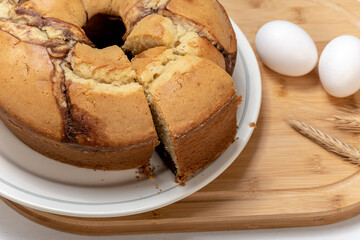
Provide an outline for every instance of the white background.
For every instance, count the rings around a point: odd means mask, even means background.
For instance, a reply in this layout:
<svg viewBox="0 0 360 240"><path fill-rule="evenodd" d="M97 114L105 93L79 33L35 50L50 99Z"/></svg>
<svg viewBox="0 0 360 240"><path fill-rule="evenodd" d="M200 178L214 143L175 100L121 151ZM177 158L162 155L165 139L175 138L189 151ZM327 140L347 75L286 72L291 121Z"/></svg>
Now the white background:
<svg viewBox="0 0 360 240"><path fill-rule="evenodd" d="M64 233L41 226L23 217L11 209L4 203L0 200L0 240L131 240L145 239L148 240L196 240L201 239L212 240L219 239L223 240L238 239L250 240L254 239L259 240L265 239L270 240L295 239L305 239L344 240L360 239L360 216L340 223L325 226L302 228L275 229L269 230L251 230L237 231L215 232L191 233L163 234L141 235L113 236L98 236L94 237L86 236L81 236Z"/></svg>

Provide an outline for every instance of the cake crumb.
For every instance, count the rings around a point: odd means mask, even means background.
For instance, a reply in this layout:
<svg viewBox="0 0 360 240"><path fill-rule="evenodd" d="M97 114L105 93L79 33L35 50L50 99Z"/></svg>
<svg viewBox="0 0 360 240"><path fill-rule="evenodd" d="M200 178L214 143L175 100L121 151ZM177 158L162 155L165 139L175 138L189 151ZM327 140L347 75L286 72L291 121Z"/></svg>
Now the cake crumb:
<svg viewBox="0 0 360 240"><path fill-rule="evenodd" d="M249 127L251 127L256 128L257 126L255 122L251 122L249 125Z"/></svg>
<svg viewBox="0 0 360 240"><path fill-rule="evenodd" d="M156 185L156 189L159 189L159 185Z"/></svg>
<svg viewBox="0 0 360 240"><path fill-rule="evenodd" d="M237 137L236 140L239 140L239 137Z"/></svg>
<svg viewBox="0 0 360 240"><path fill-rule="evenodd" d="M182 187L186 185L184 181L178 176L175 178L175 183L176 183L180 184L178 185Z"/></svg>
<svg viewBox="0 0 360 240"><path fill-rule="evenodd" d="M151 164L148 164L144 166L138 169L135 173L140 175L136 176L137 180L138 178L139 180L140 176L145 175L149 177L149 179L153 180L155 179L154 175L155 169L156 171L156 166L152 166Z"/></svg>

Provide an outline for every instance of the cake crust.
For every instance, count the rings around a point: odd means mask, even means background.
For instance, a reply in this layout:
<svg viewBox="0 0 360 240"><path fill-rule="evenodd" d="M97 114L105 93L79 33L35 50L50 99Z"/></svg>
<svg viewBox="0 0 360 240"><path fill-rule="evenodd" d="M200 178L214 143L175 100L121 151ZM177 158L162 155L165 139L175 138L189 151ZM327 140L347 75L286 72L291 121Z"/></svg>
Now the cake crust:
<svg viewBox="0 0 360 240"><path fill-rule="evenodd" d="M12 117L7 113L0 109L0 118L7 128L24 143L36 151L48 157L64 163L78 167L99 170L108 170L113 171L137 168L146 165L149 161L149 159L152 155L153 151L158 144L158 141L154 139L140 144L130 146L118 147L102 147L82 146L78 144L61 142L54 140L36 132L26 126L21 122Z"/></svg>
<svg viewBox="0 0 360 240"><path fill-rule="evenodd" d="M128 93L117 92L113 93L106 93L93 90L90 84L74 82L70 79L67 79L66 84L70 101L70 109L71 117L74 123L77 141L82 145L111 147L122 146L129 146L138 144L152 140L157 140L157 136L154 128L152 119L144 92L141 86L137 86L136 89Z"/></svg>
<svg viewBox="0 0 360 240"><path fill-rule="evenodd" d="M216 113L213 115L205 122L194 129L181 136L173 137L172 139L174 147L174 150L177 154L177 166L173 170L180 181L184 181L190 178L213 162L216 158L220 156L234 140L237 131L236 112L238 106L241 102L241 98L235 95L234 95L228 103ZM159 155L169 158L169 153L166 153L164 148L158 148ZM196 153L196 158L194 158L194 153Z"/></svg>
<svg viewBox="0 0 360 240"><path fill-rule="evenodd" d="M234 85L231 77L223 70L207 59L198 58L190 55L187 55L177 60L150 86L149 91L155 106L162 115L162 118L166 121L173 136L181 136L203 123L222 108L235 94Z"/></svg>
<svg viewBox="0 0 360 240"><path fill-rule="evenodd" d="M193 22L197 29L201 29L201 33L205 36L219 44L227 53L231 53L236 52L236 38L229 19L222 5L216 0L206 0L206 5L204 0L190 0L192 1L184 0L171 0L166 6L166 10L173 15L181 17L186 18ZM215 21L214 16L217 16Z"/></svg>
<svg viewBox="0 0 360 240"><path fill-rule="evenodd" d="M53 71L53 67L45 47L24 43L12 36L0 30L0 50L2 54L0 61L1 66L0 71L1 86L0 89L0 109L10 114L30 128L34 129L37 132L55 140L62 140L64 136L63 117L59 109L55 98L53 95L53 83L49 80Z"/></svg>

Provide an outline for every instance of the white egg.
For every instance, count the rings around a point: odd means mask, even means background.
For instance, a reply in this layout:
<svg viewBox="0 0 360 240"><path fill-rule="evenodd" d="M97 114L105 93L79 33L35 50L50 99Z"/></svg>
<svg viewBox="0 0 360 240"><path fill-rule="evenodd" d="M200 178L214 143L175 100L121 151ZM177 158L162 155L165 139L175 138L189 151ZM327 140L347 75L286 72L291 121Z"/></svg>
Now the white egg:
<svg viewBox="0 0 360 240"><path fill-rule="evenodd" d="M358 91L360 87L360 40L354 36L344 35L334 39L326 46L321 55L319 63L319 76L325 90L331 95L337 97L346 97L351 95Z"/></svg>
<svg viewBox="0 0 360 240"><path fill-rule="evenodd" d="M307 32L298 26L290 22L278 20L267 23L261 27L257 34L255 41L255 45L258 53L263 63L273 70L281 74L291 76L301 76L306 74L313 70L316 65L318 58L318 54L316 46L314 42Z"/></svg>

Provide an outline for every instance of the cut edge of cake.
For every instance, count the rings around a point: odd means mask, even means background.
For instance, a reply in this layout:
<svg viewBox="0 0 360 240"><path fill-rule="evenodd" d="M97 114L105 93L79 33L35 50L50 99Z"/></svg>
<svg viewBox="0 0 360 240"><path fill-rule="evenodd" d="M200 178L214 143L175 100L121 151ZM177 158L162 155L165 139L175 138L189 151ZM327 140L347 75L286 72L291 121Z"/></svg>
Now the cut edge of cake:
<svg viewBox="0 0 360 240"><path fill-rule="evenodd" d="M220 106L207 118L203 119L199 125L185 129L181 127L176 129L169 125L162 112L156 95L157 89L170 81L179 80L179 86L181 89L181 76L190 72L200 63L204 61L213 68L221 70L221 68L210 61L192 55L178 56L172 50L165 47L156 47L148 50L135 57L132 62L134 68L138 75L138 81L146 81L145 91L152 110L154 121L158 135L161 140L161 144L158 148L159 153L163 157L172 158L165 161L173 171L179 181L185 181L209 164L223 152L234 140L236 132L236 110L241 98L237 96L233 86L228 86L231 88L228 92L228 96L224 103ZM185 149L179 149L179 142L183 142L192 151L189 141L194 141L190 138L203 134L208 124L215 126L219 126L218 118L224 118L224 122L230 125L227 129L226 135L223 140L225 145L219 147L218 152L212 152L206 157L202 151L198 163L195 163L193 167L188 167L188 163L183 163L184 154L178 154ZM186 161L189 161L189 157L185 155ZM223 69L223 74L227 74ZM195 153L194 160L197 158ZM199 140L201 144L203 139ZM228 113L223 116L224 112ZM210 142L213 140L205 140Z"/></svg>

